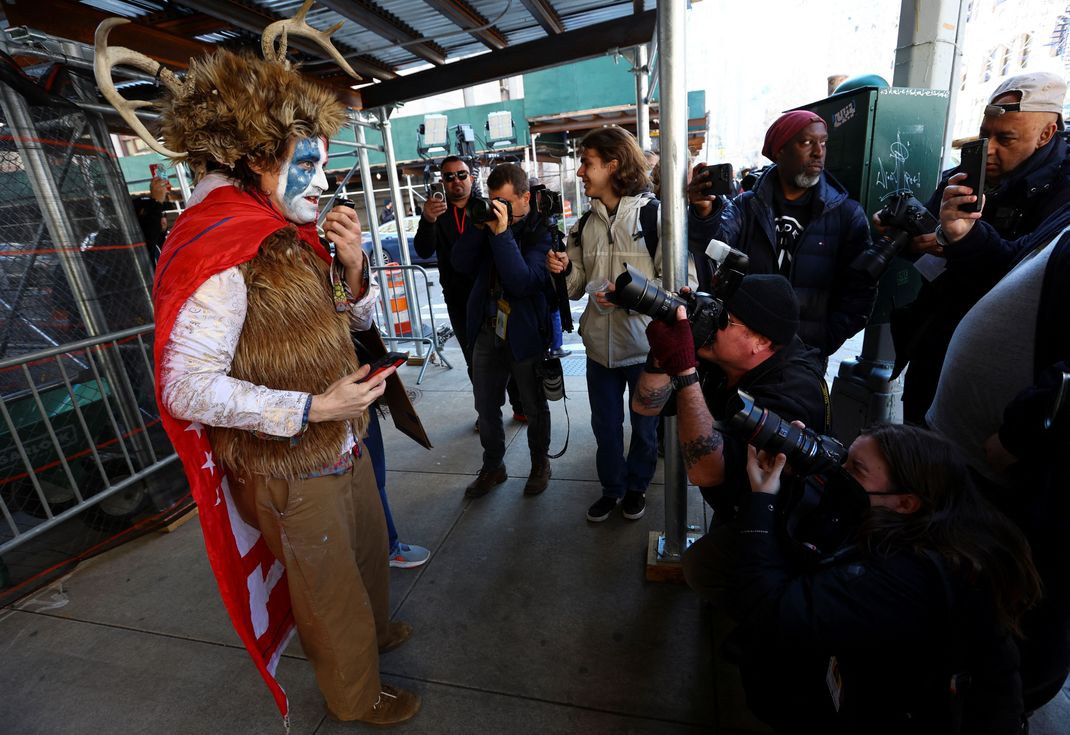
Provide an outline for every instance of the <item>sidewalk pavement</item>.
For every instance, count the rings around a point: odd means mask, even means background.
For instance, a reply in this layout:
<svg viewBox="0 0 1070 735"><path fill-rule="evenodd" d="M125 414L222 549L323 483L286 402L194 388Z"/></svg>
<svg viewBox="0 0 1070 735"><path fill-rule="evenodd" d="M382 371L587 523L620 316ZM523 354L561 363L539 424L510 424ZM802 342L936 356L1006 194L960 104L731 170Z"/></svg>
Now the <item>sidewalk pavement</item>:
<svg viewBox="0 0 1070 735"><path fill-rule="evenodd" d="M664 502L660 462L643 519L633 522L617 514L600 525L585 521L585 508L599 496L581 352L565 360L571 435L568 453L554 463L550 489L539 497L524 497L521 491L529 468L524 426L506 418L510 479L483 498L467 501L462 493L480 467L480 450L470 389L459 350L448 351L454 370L430 365L422 385L415 385L418 367L401 369L435 448L425 451L384 422L391 506L403 541L430 547L433 556L423 568L392 571L392 616L414 624L414 638L381 660L385 682L416 690L424 700L421 713L398 731L412 735L454 733L767 733L746 711L736 671L720 658L710 613L686 587L643 581L648 531L663 528ZM13 735L254 734L285 732L270 695L231 628L206 560L196 517L171 534L152 534L80 565L71 575L0 613L0 731ZM370 729L327 721L311 669L295 637L277 670L291 702L291 735L331 735ZM1033 735L1068 731L1070 701L1065 692L1033 722ZM564 442L563 404L552 403L554 451ZM706 520L698 493L689 491L689 522L696 526ZM569 334L565 348L576 348L577 337Z"/></svg>

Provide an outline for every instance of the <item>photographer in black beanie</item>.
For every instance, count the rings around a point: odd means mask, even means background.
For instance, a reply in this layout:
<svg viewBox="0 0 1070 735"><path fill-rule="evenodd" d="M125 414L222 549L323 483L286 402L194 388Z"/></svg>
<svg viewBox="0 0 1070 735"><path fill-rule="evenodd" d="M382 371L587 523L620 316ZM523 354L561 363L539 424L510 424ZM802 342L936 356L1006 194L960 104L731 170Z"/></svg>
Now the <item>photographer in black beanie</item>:
<svg viewBox="0 0 1070 735"><path fill-rule="evenodd" d="M714 509L713 526L722 526L734 517L736 508L749 492L746 442L718 431L713 422L728 419L726 403L740 389L752 394L756 403L789 421L798 420L819 433L828 431L828 394L819 353L798 339L799 303L789 282L781 275L753 274L743 278L737 290L724 301L728 319L707 343L696 348L683 306L674 325L654 320L646 329L651 351L631 405L636 412L648 415L660 415L674 394L680 445L690 481L699 486L704 498ZM731 538L714 530L693 544L684 557L684 568L689 584L704 596L715 599L724 585L723 561Z"/></svg>

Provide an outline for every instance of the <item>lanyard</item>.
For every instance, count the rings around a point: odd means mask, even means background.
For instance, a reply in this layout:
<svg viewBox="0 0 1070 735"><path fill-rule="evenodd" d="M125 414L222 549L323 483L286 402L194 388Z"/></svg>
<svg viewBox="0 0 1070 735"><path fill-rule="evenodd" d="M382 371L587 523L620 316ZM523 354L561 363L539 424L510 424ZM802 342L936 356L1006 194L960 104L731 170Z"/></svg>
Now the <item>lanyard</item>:
<svg viewBox="0 0 1070 735"><path fill-rule="evenodd" d="M463 212L459 220L457 215L458 209L456 206L451 206L458 234L463 234L464 232L466 220L466 212L462 211Z"/></svg>

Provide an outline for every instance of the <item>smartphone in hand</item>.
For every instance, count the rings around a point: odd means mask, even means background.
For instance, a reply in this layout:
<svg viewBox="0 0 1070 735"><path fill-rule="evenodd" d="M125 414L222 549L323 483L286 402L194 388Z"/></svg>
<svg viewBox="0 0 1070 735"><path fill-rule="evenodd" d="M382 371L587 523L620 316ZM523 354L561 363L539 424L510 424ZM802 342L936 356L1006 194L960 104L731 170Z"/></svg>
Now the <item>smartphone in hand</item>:
<svg viewBox="0 0 1070 735"><path fill-rule="evenodd" d="M966 203L958 208L962 211L969 212L977 212L981 211L984 188L988 146L989 138L982 138L965 144L961 148L961 160L959 171L966 174L966 178L957 184L970 187L977 198L975 202Z"/></svg>
<svg viewBox="0 0 1070 735"><path fill-rule="evenodd" d="M726 196L730 197L735 195L735 184L732 164L728 163L709 165L703 165L699 172L707 176L701 193L708 196Z"/></svg>
<svg viewBox="0 0 1070 735"><path fill-rule="evenodd" d="M388 353L372 362L370 366L370 370L367 376L358 381L358 383L366 382L378 374L391 367L396 367L406 363L409 353L389 352Z"/></svg>

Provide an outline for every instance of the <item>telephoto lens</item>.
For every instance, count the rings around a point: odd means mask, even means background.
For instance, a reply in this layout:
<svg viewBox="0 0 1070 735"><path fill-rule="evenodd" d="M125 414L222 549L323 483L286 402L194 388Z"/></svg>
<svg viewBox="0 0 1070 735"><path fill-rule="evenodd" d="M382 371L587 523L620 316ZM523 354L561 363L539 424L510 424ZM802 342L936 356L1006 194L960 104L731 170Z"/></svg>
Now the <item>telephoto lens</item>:
<svg viewBox="0 0 1070 735"><path fill-rule="evenodd" d="M658 287L647 279L631 265L625 264L625 271L618 276L615 282L615 290L607 295L607 299L619 306L633 310L669 324L676 321L677 306L687 306L687 302L675 295Z"/></svg>
<svg viewBox="0 0 1070 735"><path fill-rule="evenodd" d="M466 208L473 221L477 223L484 223L491 222L497 219L497 215L490 199L472 196L470 197ZM498 197L496 200L505 204L507 211L507 221L511 223L512 217L511 203L506 200Z"/></svg>
<svg viewBox="0 0 1070 735"><path fill-rule="evenodd" d="M769 410L758 406L751 395L742 390L728 401L727 409L732 414L727 427L735 435L758 449L774 454L785 453L788 462L798 475L806 475L824 472L841 464L847 453L846 449L836 438L819 434L808 428L801 428L794 426Z"/></svg>

